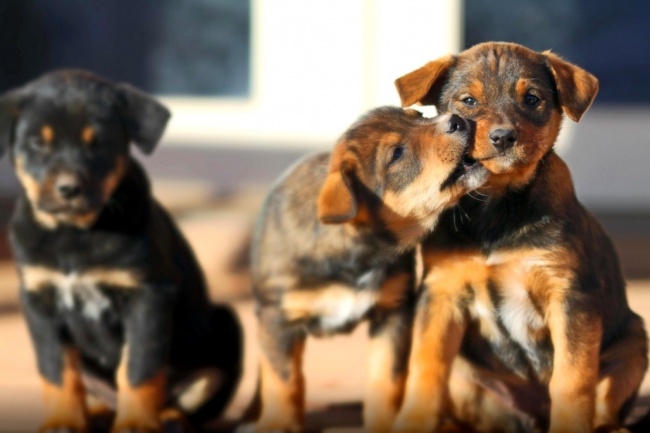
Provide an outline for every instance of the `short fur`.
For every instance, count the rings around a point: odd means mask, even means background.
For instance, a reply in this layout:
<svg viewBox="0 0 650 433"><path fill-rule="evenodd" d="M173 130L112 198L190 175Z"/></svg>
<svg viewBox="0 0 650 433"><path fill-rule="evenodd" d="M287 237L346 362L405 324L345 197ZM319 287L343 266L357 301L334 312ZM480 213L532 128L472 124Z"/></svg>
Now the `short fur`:
<svg viewBox="0 0 650 433"><path fill-rule="evenodd" d="M565 114L576 122L586 113L597 93L598 82L591 74L549 52L539 53L512 43L483 43L454 56L446 56L398 79L396 85L404 106L416 103L435 105L440 112L463 115L476 123L475 145L471 155L491 171L486 185L461 199L457 209L445 212L433 234L423 243L424 281L417 306L406 396L396 424L396 431L436 431L447 416L480 432L505 432L536 431L567 432L617 431L631 406L647 367L647 338L642 319L628 307L624 281L613 244L593 216L577 201L568 168L552 149Z"/></svg>
<svg viewBox="0 0 650 433"><path fill-rule="evenodd" d="M486 171L477 164L468 163L464 155L472 135L465 121L457 116L444 116L434 119L424 119L414 112L394 107L383 107L370 112L353 125L340 139L332 152L309 156L287 171L270 191L259 217L253 244L252 275L257 307L261 352L261 417L251 429L255 431L298 431L304 428L304 381L301 368L302 353L307 335L328 335L349 331L364 319L369 319L371 343L364 413L366 431L387 431L401 401L409 347L414 281L414 247L433 228L441 212L455 203L458 197L481 184Z"/></svg>
<svg viewBox="0 0 650 433"><path fill-rule="evenodd" d="M117 410L113 431L159 431L163 407L179 406L192 423L198 424L219 414L233 394L241 372L241 329L231 309L210 304L202 273L190 247L167 213L152 196L145 172L129 154L130 141L146 153L151 153L161 137L170 114L167 109L151 97L128 85L112 83L85 71L65 70L48 74L0 97L0 150L8 152L24 191L18 200L10 229L11 243L20 276L23 308L36 353L47 405L42 432L82 432L88 428L91 409L86 403L87 394L95 394ZM187 390L202 380L216 387L190 405Z"/></svg>

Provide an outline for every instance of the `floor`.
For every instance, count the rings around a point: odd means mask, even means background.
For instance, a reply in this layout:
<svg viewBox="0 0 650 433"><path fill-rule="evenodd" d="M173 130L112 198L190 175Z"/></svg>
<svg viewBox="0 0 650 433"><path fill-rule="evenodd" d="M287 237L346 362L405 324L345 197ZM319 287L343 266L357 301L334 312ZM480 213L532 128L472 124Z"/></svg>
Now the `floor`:
<svg viewBox="0 0 650 433"><path fill-rule="evenodd" d="M253 394L257 377L254 311L250 297L247 270L247 248L252 224L265 192L265 186L254 186L232 193L216 195L209 189L196 184L170 183L156 181L156 195L170 208L196 252L208 278L213 299L231 303L237 311L244 327L246 336L244 377L236 395L225 414L227 420L236 420L247 406ZM351 335L323 340L312 339L308 343L305 362L307 385L308 424L315 429L340 432L359 429L361 418L361 399L364 382L363 372L367 347L365 326L360 326ZM39 424L41 407L40 384L36 371L33 353L17 301L17 280L13 262L4 259L0 264L0 432L33 432ZM606 227L616 233L615 240L628 276L630 302L635 310L650 321L650 272L647 268L650 244L650 234L645 219L640 221L610 217L602 219ZM639 406L650 405L650 376L644 383ZM0 258L3 249L0 241Z"/></svg>

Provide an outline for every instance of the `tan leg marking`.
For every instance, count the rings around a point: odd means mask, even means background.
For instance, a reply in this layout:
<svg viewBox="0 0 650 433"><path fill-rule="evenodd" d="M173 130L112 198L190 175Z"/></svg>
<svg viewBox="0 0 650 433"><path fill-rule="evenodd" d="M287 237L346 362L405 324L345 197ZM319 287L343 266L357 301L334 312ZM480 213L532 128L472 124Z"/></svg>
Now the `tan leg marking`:
<svg viewBox="0 0 650 433"><path fill-rule="evenodd" d="M393 430L401 432L421 432L436 431L442 424L449 408L449 379L453 362L459 350L465 330L465 312L461 306L463 298L467 295L467 286L480 287L484 286L487 275L487 269L482 260L472 252L442 253L428 251L424 252L424 266L427 271L424 281L429 301L428 305L423 305L421 299L416 314L413 335L413 345L410 357L409 368L404 401Z"/></svg>
<svg viewBox="0 0 650 433"><path fill-rule="evenodd" d="M397 314L387 319L379 333L371 338L368 354L368 367L367 380L364 401L364 430L370 432L389 432L403 400L406 377L406 364L408 353L408 346L402 349L399 344L408 344L408 335L404 336L404 328L408 330L410 323L403 323L405 318Z"/></svg>
<svg viewBox="0 0 650 433"><path fill-rule="evenodd" d="M274 369L263 350L260 357L261 371L261 389L262 409L260 417L255 426L255 432L281 431L294 432L301 431L304 423L304 403L305 385L302 370L302 358L305 344L304 339L294 348L288 368L289 372L288 377L284 378Z"/></svg>
<svg viewBox="0 0 650 433"><path fill-rule="evenodd" d="M551 399L550 433L591 433L593 429L596 389L599 373L599 356L602 331L602 323L599 319L588 317L572 317L572 327L571 332L580 336L580 344L569 340L567 317L564 308L564 299L556 299L551 300L550 312L548 322L554 349L553 371L549 385L549 391Z"/></svg>
<svg viewBox="0 0 650 433"><path fill-rule="evenodd" d="M116 419L111 433L118 433L129 429L139 432L160 432L160 414L165 400L166 382L166 375L164 371L157 373L151 378L135 387L130 384L128 377L128 346L124 349L117 375L117 383L118 389Z"/></svg>
<svg viewBox="0 0 650 433"><path fill-rule="evenodd" d="M59 428L65 428L74 430L78 432L85 432L87 428L87 416L85 402L85 393L82 378L80 361L78 351L71 349L65 349L63 354L64 362L61 385L57 385L43 379L44 408L45 420L38 432L45 432Z"/></svg>
<svg viewBox="0 0 650 433"><path fill-rule="evenodd" d="M647 335L644 328L643 321L635 315L628 326L626 334L615 344L609 347L601 355L600 361L603 371L596 389L596 410L594 428L608 430L620 427L620 414L622 406L638 391L648 366L647 352L648 348Z"/></svg>

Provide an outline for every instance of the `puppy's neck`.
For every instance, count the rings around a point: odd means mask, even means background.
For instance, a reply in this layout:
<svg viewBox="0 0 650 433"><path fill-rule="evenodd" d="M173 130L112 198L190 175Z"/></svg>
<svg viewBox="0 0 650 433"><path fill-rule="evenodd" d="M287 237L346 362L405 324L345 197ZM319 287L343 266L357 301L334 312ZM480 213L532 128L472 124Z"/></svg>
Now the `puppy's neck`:
<svg viewBox="0 0 650 433"><path fill-rule="evenodd" d="M361 222L355 221L345 225L344 230L345 235L354 243L372 244L371 248L375 248L388 256L398 255L416 247L417 244L424 238L428 231L415 221L408 221L403 218L396 222L376 221L365 221Z"/></svg>

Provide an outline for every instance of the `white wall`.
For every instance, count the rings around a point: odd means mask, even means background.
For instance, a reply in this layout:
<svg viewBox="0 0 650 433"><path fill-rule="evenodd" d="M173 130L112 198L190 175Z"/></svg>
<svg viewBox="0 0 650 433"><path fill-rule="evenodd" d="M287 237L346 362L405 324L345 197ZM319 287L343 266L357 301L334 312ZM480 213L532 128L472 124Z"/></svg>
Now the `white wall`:
<svg viewBox="0 0 650 433"><path fill-rule="evenodd" d="M173 98L164 99L174 113L165 141L176 144L218 146L225 143L241 146L268 146L293 147L312 143L319 146L334 141L363 111L378 105L399 103L393 84L394 79L434 58L460 49L461 2L456 0L409 0L407 8L402 0L253 0L252 96L246 100L209 100Z"/></svg>

